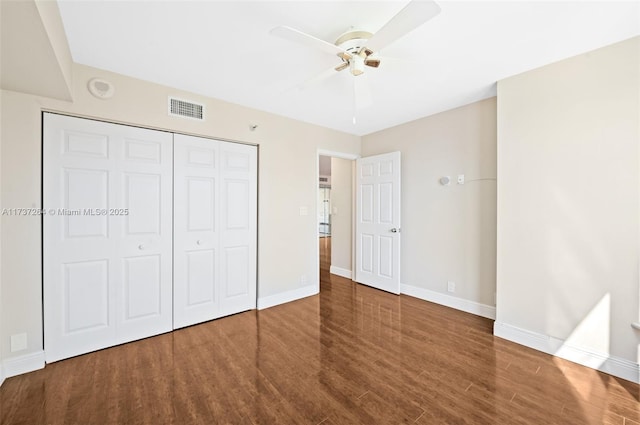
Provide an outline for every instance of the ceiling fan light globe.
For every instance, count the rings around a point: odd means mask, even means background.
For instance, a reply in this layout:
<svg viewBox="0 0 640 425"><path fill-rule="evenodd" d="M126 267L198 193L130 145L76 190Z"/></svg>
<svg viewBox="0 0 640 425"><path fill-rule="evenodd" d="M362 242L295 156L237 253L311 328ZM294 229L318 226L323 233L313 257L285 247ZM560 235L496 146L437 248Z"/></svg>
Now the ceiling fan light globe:
<svg viewBox="0 0 640 425"><path fill-rule="evenodd" d="M359 56L354 56L350 61L350 70L351 72L354 76L361 75L364 71L365 62L363 58Z"/></svg>

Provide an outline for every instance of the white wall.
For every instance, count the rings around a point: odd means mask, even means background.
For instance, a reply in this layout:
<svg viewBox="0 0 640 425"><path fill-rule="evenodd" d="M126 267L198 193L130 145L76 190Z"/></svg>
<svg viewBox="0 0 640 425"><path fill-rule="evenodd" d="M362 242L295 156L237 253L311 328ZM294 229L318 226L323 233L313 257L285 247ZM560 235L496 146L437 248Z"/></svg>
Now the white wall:
<svg viewBox="0 0 640 425"><path fill-rule="evenodd" d="M487 316L493 316L495 284L495 226L496 184L494 180L470 181L475 179L496 177L496 98L485 100L408 123L363 137L362 154L366 156L395 151L402 152L402 240L401 281L406 287L402 291ZM453 181L447 188L439 184L439 177L450 175ZM463 173L467 179L465 185L457 185L454 178ZM447 292L447 281L455 281L455 293Z"/></svg>
<svg viewBox="0 0 640 425"><path fill-rule="evenodd" d="M331 268L332 272L345 276L351 275L352 269L351 261L352 257L352 170L355 161L333 157L331 159L331 180L332 184L331 191L332 225L331 234Z"/></svg>
<svg viewBox="0 0 640 425"><path fill-rule="evenodd" d="M498 296L496 334L536 346L526 335L538 335L539 349L554 352L570 349L620 360L615 367L632 370L638 359L639 333L629 326L639 318L639 218L640 66L640 37L625 41L503 80L498 83L498 203L497 280Z"/></svg>
<svg viewBox="0 0 640 425"><path fill-rule="evenodd" d="M317 185L316 166L318 149L359 154L361 140L357 137L213 99L205 98L166 87L79 65L73 65L73 102L66 102L9 91L2 91L1 118L1 204L5 208L40 207L41 191L41 110L49 110L160 129L259 144L259 250L258 293L259 299L272 296L271 304L290 291L300 295L300 276L306 274L308 283L303 293L313 293L319 279L317 267L317 225L315 211ZM0 263L3 295L0 306L2 328L2 356L6 359L42 350L41 281L41 235L40 217L4 217L1 222L3 231L0 240L2 255ZM169 95L205 103L207 118L205 123L167 116L167 99ZM94 76L112 81L116 87L116 94L110 101L93 98L86 89L87 81ZM28 336L28 350L10 354L6 343L12 335L25 332ZM307 216L299 216L299 206L306 206L310 212ZM259 125L254 133L249 130L250 122Z"/></svg>

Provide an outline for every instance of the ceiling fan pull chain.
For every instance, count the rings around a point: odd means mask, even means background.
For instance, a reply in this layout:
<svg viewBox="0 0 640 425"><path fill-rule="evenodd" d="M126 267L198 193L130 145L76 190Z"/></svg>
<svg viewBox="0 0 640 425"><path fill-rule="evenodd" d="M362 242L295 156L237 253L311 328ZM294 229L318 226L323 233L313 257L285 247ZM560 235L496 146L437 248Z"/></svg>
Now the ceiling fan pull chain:
<svg viewBox="0 0 640 425"><path fill-rule="evenodd" d="M353 94L352 98L353 102L352 101L353 109L353 120L352 118L353 125L356 125L357 102L356 95L357 97L356 90L356 82L354 78L353 80Z"/></svg>

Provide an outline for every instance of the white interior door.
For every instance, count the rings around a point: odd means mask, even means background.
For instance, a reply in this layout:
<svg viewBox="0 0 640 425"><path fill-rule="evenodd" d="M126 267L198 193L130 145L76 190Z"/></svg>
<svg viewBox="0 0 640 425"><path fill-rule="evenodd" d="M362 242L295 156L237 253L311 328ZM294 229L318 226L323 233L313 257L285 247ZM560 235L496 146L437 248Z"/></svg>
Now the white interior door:
<svg viewBox="0 0 640 425"><path fill-rule="evenodd" d="M221 276L220 298L221 314L226 315L256 308L257 298L257 147L239 144L221 142L220 151L221 214L220 219L220 266Z"/></svg>
<svg viewBox="0 0 640 425"><path fill-rule="evenodd" d="M356 268L355 281L396 294L400 294L400 269L401 167L400 151L358 159L356 163Z"/></svg>
<svg viewBox="0 0 640 425"><path fill-rule="evenodd" d="M219 295L219 226L220 206L219 183L219 142L212 140L178 134L174 136L174 198L175 202L174 213L174 329L209 320L220 316Z"/></svg>
<svg viewBox="0 0 640 425"><path fill-rule="evenodd" d="M44 324L46 361L50 362L171 330L172 324L172 134L46 113L44 118L43 170L44 246Z"/></svg>
<svg viewBox="0 0 640 425"><path fill-rule="evenodd" d="M257 147L182 135L174 135L175 166L174 171L175 204L174 215L174 327L179 328L250 309L256 308L257 172Z"/></svg>

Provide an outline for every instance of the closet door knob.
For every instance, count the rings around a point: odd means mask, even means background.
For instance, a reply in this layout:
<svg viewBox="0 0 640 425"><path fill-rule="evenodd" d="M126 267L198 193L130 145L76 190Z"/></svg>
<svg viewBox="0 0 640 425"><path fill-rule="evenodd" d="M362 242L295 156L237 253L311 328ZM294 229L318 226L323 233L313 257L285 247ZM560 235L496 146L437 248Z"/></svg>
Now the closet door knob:
<svg viewBox="0 0 640 425"><path fill-rule="evenodd" d="M203 243L203 241L201 240L197 240L197 245L202 245Z"/></svg>
<svg viewBox="0 0 640 425"><path fill-rule="evenodd" d="M138 247L139 250L143 250L147 248L146 247L144 244L140 244Z"/></svg>

